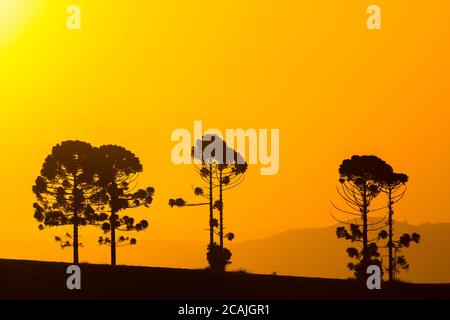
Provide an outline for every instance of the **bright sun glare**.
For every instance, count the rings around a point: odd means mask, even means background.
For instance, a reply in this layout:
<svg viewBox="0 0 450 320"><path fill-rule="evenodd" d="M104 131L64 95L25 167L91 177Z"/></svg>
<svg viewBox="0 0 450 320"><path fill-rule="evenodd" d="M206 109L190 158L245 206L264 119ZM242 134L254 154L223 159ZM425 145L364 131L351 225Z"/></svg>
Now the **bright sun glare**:
<svg viewBox="0 0 450 320"><path fill-rule="evenodd" d="M31 15L30 14L34 5L35 1L31 0L0 0L0 45L3 46L14 40L22 31Z"/></svg>

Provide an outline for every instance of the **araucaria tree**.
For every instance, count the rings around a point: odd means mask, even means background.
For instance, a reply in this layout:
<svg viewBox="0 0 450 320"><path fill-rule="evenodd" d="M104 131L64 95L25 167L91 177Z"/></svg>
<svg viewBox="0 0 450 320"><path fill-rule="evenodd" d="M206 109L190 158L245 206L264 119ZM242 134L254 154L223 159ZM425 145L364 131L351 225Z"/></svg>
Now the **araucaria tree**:
<svg viewBox="0 0 450 320"><path fill-rule="evenodd" d="M191 204L181 198L175 199L170 199L169 204L171 207L176 206L180 207L209 205L209 223L210 239L208 247L207 258L211 269L216 270L225 270L226 266L230 263L231 253L228 249L224 247L224 239L233 240L235 236L232 232L224 233L224 206L223 195L224 191L231 189L239 185L243 181L245 172L247 171L248 165L240 154L228 147L224 141L219 136L208 134L196 142L191 154L194 164L196 170L205 185L204 187L196 187L194 190L195 195L206 198L208 202L195 203ZM219 219L214 218L214 209L219 212ZM214 235L219 235L219 245L214 240ZM214 201L214 193L215 192L218 199ZM207 192L203 191L207 188Z"/></svg>
<svg viewBox="0 0 450 320"><path fill-rule="evenodd" d="M143 220L136 222L134 218L128 215L120 215L121 212L127 209L142 207L149 207L153 200L154 188L149 187L135 191L139 174L143 171L143 167L137 156L123 147L112 145L100 146L96 151L96 158L98 178L97 185L102 188L102 192L97 201L102 204L99 208L101 212L106 213L107 217L106 221L101 226L104 233L109 233L109 237L99 237L99 244L108 244L111 248L111 265L116 266L116 246L131 245L136 244L136 239L122 236L117 237L116 231L144 231L148 226L147 220Z"/></svg>
<svg viewBox="0 0 450 320"><path fill-rule="evenodd" d="M225 270L226 266L232 262L230 260L232 255L230 250L224 247L224 237L231 242L235 237L233 232L224 233L224 199L223 195L224 191L237 187L243 181L248 165L240 154L227 146L227 144L219 137L215 135L207 138L208 144L201 140L202 149L201 155L197 154L197 158L201 158L210 157L210 162L214 163L215 167L213 178L215 183L212 184L219 187L219 198L214 204L214 208L219 211L219 246L215 243L208 247L207 259L210 265L213 270ZM200 141L197 145L197 150L199 149Z"/></svg>
<svg viewBox="0 0 450 320"><path fill-rule="evenodd" d="M400 271L401 269L408 270L409 266L404 255L400 255L400 249L409 247L411 243L419 243L420 239L420 235L416 233L410 234L404 234L396 241L394 241L394 205L400 201L404 196L406 192L406 184L409 178L406 174L391 172L382 179L383 185L382 191L387 195L388 220L387 223L388 230L382 230L379 234L379 238L384 239L389 239L386 246L388 250L388 265L387 272L388 270L389 281L393 281Z"/></svg>
<svg viewBox="0 0 450 320"><path fill-rule="evenodd" d="M66 232L66 241L56 235L55 240L60 242L62 248L67 247L73 247L73 264L79 264L79 248L81 244L79 240L79 227L96 223L105 218L101 214L97 215L93 207L95 203L94 199L99 189L94 184L95 171L92 165L93 148L89 143L78 141L65 141L53 147L51 154L47 156L38 177L32 190L37 200L34 204L34 217L39 223L39 230L47 227L70 226L74 227L72 233Z"/></svg>
<svg viewBox="0 0 450 320"><path fill-rule="evenodd" d="M374 239L369 239L369 232L380 230L378 226L384 219L373 222L369 221L369 214L372 202L380 193L383 187L383 178L392 172L392 168L386 162L375 156L352 156L353 158L344 160L340 166L339 170L340 178L340 186L337 190L339 194L349 209L344 210L333 204L334 207L341 212L351 215L360 217L358 222L350 223L336 219L340 222L350 226L349 230L345 227L338 227L336 231L338 238L343 238L350 241L362 243L362 249L352 247L348 248L347 252L350 258L356 259L355 263L349 263L348 268L353 271L357 279L363 279L366 274L366 270L369 265L377 265L381 267L381 262L377 244L378 238Z"/></svg>

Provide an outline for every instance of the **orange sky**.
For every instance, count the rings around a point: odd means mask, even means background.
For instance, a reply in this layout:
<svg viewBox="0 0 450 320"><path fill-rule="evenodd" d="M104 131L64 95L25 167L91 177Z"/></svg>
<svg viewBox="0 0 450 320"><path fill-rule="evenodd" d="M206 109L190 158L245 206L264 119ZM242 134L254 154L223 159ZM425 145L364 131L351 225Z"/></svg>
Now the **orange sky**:
<svg viewBox="0 0 450 320"><path fill-rule="evenodd" d="M58 230L39 232L33 216L31 188L44 159L54 144L67 139L81 139L96 145L112 143L127 147L139 156L144 166L140 186L152 185L156 190L154 203L149 210L137 210L137 216L149 218L150 228L137 239L159 239L207 240L207 208L169 209L168 198L180 196L193 201L191 186L199 181L190 166L174 166L170 160L171 132L178 128L193 129L193 120L203 120L205 128L279 128L281 137L280 172L275 176L259 176L259 167L250 167L247 179L240 187L225 194L225 218L228 229L236 234L236 241L265 237L289 229L329 225L335 222L329 215L329 199L334 197L340 161L354 154L376 154L410 177L409 192L396 211L397 219L412 222L450 222L448 203L450 172L450 91L448 87L450 72L450 19L450 2L443 0L419 1L301 1L293 0L167 1L0 0L4 11L0 12L0 92L1 195L0 256L24 258L37 256L32 243L43 243L42 249L58 257L62 254L51 238ZM382 8L382 31L369 31L366 27L366 7L375 2ZM82 9L82 30L72 32L66 28L66 7L75 2ZM100 234L99 230L86 228L81 231L87 237ZM97 254L107 260L108 249L98 247ZM122 250L119 260L126 261L126 250ZM94 240L85 245L97 247Z"/></svg>

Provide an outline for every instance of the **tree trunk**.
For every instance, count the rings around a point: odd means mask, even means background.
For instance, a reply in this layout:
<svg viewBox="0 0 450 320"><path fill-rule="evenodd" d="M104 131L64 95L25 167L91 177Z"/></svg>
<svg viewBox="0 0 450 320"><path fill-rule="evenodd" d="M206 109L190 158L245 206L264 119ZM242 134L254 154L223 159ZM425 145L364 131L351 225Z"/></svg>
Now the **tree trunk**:
<svg viewBox="0 0 450 320"><path fill-rule="evenodd" d="M74 178L74 182L72 194L73 196L74 206L73 227L73 264L78 265L79 263L79 242L78 237L79 239L78 230L79 221L78 217L79 205L78 203L80 199L77 195L77 191L78 185L77 181L77 177L75 174Z"/></svg>
<svg viewBox="0 0 450 320"><path fill-rule="evenodd" d="M393 281L394 279L394 273L393 258L394 260L393 253L393 214L392 195L392 191L390 188L388 194L388 198L389 204L388 202L389 214L388 222L389 234L388 246L389 254L389 268L388 266L389 274L389 281Z"/></svg>
<svg viewBox="0 0 450 320"><path fill-rule="evenodd" d="M209 217L210 233L210 245L211 249L214 243L214 231L213 218L214 220L213 211L213 183L213 179L212 174L213 176L212 169L212 164L210 164L209 173L209 203L210 213Z"/></svg>
<svg viewBox="0 0 450 320"><path fill-rule="evenodd" d="M397 264L396 265L397 258L397 248L393 248L393 271L392 269L393 274L393 278L394 280L396 276Z"/></svg>
<svg viewBox="0 0 450 320"><path fill-rule="evenodd" d="M220 233L219 231L220 237L220 248L223 249L223 238L224 234L223 229L224 231L223 222L223 192L222 173L223 175L222 169L220 169L219 182L219 198L220 204L219 208L220 218Z"/></svg>
<svg viewBox="0 0 450 320"><path fill-rule="evenodd" d="M368 215L367 211L368 211L366 200L366 197L364 195L363 202L363 206L362 210L363 210L362 214L363 226L363 249L365 252L365 256L368 256L367 251L366 253L368 246Z"/></svg>
<svg viewBox="0 0 450 320"><path fill-rule="evenodd" d="M74 215L74 220L73 229L74 227L73 234L73 264L78 265L79 263L79 251L78 232L78 217L77 210L75 210Z"/></svg>
<svg viewBox="0 0 450 320"><path fill-rule="evenodd" d="M116 242L115 225L115 221L116 213L114 212L112 212L110 221L111 227L111 264L112 266L116 266Z"/></svg>
<svg viewBox="0 0 450 320"><path fill-rule="evenodd" d="M367 268L370 258L368 250L368 212L367 193L367 189L368 188L364 187L362 200L363 199L362 213L363 227L363 264L364 268Z"/></svg>

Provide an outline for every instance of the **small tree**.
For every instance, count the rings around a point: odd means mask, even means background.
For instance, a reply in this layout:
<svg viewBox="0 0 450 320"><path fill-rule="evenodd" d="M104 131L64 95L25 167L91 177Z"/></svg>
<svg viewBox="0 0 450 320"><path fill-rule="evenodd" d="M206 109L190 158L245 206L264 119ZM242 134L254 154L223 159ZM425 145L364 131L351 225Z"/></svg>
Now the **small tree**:
<svg viewBox="0 0 450 320"><path fill-rule="evenodd" d="M231 264L231 258L232 254L230 250L226 248L222 248L214 242L213 246L208 245L207 256L207 260L209 264L211 270L220 271L225 271L227 266L227 265Z"/></svg>
<svg viewBox="0 0 450 320"><path fill-rule="evenodd" d="M79 227L96 223L104 219L104 215L97 215L92 206L98 189L94 186L94 169L92 165L93 148L89 143L78 141L65 141L53 147L51 154L45 160L44 164L32 190L38 200L34 204L34 218L40 223L38 229L42 230L46 227L73 226L72 234L66 233L65 240L57 235L54 239L61 244L61 248L73 247L73 264L79 264L79 249L82 245L79 241Z"/></svg>
<svg viewBox="0 0 450 320"><path fill-rule="evenodd" d="M413 243L419 244L421 238L419 233L415 233L409 234L405 233L396 241L390 239L388 231L382 230L379 237L385 239L389 237L388 247L392 253L392 260L390 255L388 272L389 274L389 281L394 281L396 277L397 277L401 270L409 270L410 265L407 261L405 256L400 253L403 248L408 248Z"/></svg>
<svg viewBox="0 0 450 320"><path fill-rule="evenodd" d="M351 247L347 248L347 253L350 258L355 260L347 264L348 269L352 271L357 279L362 279L365 277L367 268L370 265L378 265L382 270L382 262L380 259L380 254L378 251L378 246L375 240L371 240L367 245L366 249L361 250L355 247ZM361 230L360 225L352 223L349 228L349 232L345 227L337 227L336 234L338 238L343 238L352 242L363 242L363 234Z"/></svg>
<svg viewBox="0 0 450 320"><path fill-rule="evenodd" d="M122 147L113 145L105 145L97 149L96 156L98 165L97 170L99 177L97 184L102 188L102 200L103 206L98 209L107 213L107 220L102 225L102 229L104 233L109 233L111 237L99 237L99 244L105 244L111 246L111 265L116 266L116 246L133 245L137 243L136 239L122 236L116 238L116 231L142 231L148 228L148 224L147 220L143 220L136 222L134 218L128 215L120 216L120 212L126 209L142 207L149 207L153 200L154 188L149 187L135 191L136 186L139 173L144 170L138 158L131 152Z"/></svg>
<svg viewBox="0 0 450 320"><path fill-rule="evenodd" d="M380 193L382 189L382 179L389 174L393 170L386 162L375 156L352 156L352 158L343 161L339 169L341 188L336 189L343 200L350 210L343 210L333 204L334 207L341 212L360 217L362 222L360 223L350 223L334 218L338 221L344 224L350 225L350 231L343 227L338 227L336 231L337 237L356 242L362 242L362 250L352 247L347 249L348 256L357 260L357 262L348 264L349 269L354 271L355 276L359 279L364 279L366 270L369 265L381 265L379 258L378 247L376 243L379 239L369 239L369 231L377 231L377 225L381 223L384 219L373 223L369 223L369 215L371 203Z"/></svg>
<svg viewBox="0 0 450 320"><path fill-rule="evenodd" d="M201 140L197 141L196 146L193 152L195 159L199 160L203 164L213 164L215 170L213 170L214 174L211 176L213 180L213 186L218 186L219 192L219 199L214 204L214 209L219 210L219 244L220 248L224 249L224 237L231 241L235 238L234 234L230 232L226 234L224 232L224 207L223 192L236 187L244 181L245 173L248 169L248 165L240 154L227 146L226 142L222 140L219 136L212 134L214 135L207 135Z"/></svg>
<svg viewBox="0 0 450 320"><path fill-rule="evenodd" d="M382 191L387 195L388 201L387 208L388 206L388 222L387 220L388 231L383 230L379 234L379 238L388 239L387 247L388 249L388 265L387 272L388 270L389 281L393 281L399 270L395 265L401 266L400 269L408 269L409 267L404 257L405 256L396 256L402 247L409 247L411 241L415 242L415 241L419 242L420 235L413 233L414 237L405 233L396 243L393 239L394 237L394 220L393 216L394 212L394 205L400 201L404 196L406 192L406 184L408 181L408 175L400 173L390 172L383 179L383 187Z"/></svg>
<svg viewBox="0 0 450 320"><path fill-rule="evenodd" d="M400 237L398 241L393 241L394 251L393 267L394 273L394 279L400 272L400 270L409 270L410 266L406 259L404 255L400 255L400 253L402 248L407 248L413 243L419 244L421 238L419 233L415 233L409 234L405 233Z"/></svg>
<svg viewBox="0 0 450 320"><path fill-rule="evenodd" d="M224 248L224 239L233 240L235 236L232 232L224 233L223 196L223 192L237 186L243 181L248 165L240 154L228 147L224 141L219 136L212 134L208 134L196 141L191 154L194 163L194 167L196 171L205 184L205 187L196 187L194 190L195 195L206 198L210 202L190 203L181 198L168 200L171 207L200 206L209 205L209 223L210 239L207 257L209 262L232 257L228 249ZM219 228L219 246L220 250L216 250L217 245L214 240L215 228ZM219 210L219 220L214 217L214 209ZM218 200L214 201L214 190L218 189ZM213 270L217 264L209 265ZM231 262L228 259L223 268ZM217 257L223 254L222 258Z"/></svg>

